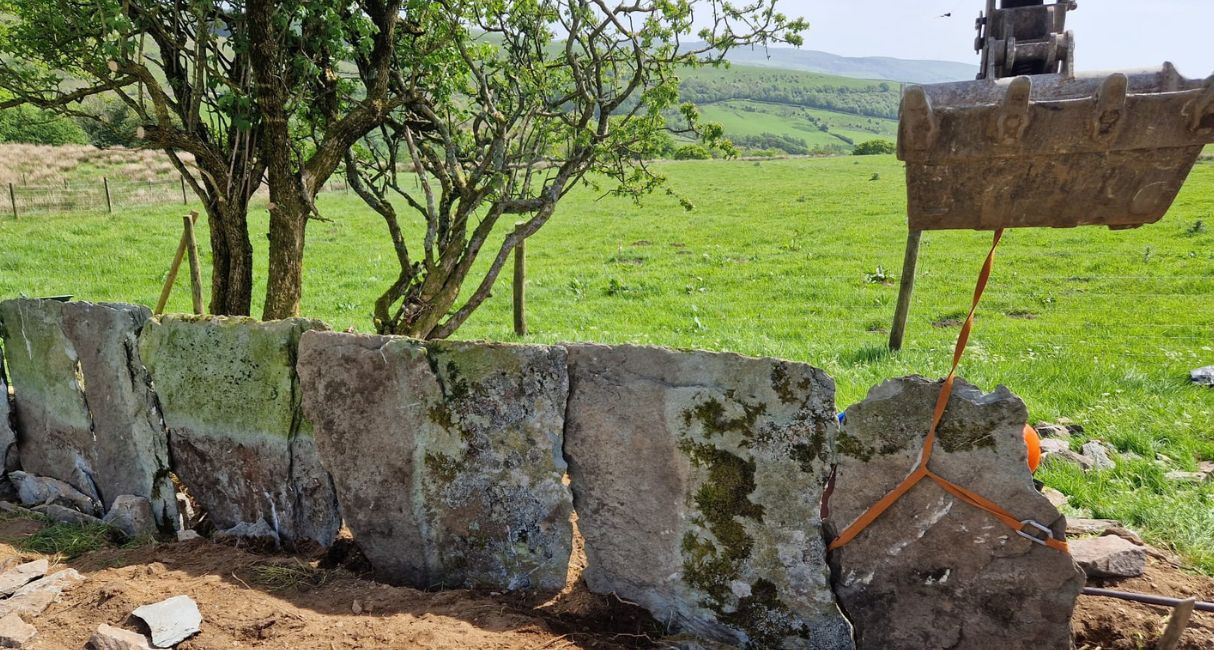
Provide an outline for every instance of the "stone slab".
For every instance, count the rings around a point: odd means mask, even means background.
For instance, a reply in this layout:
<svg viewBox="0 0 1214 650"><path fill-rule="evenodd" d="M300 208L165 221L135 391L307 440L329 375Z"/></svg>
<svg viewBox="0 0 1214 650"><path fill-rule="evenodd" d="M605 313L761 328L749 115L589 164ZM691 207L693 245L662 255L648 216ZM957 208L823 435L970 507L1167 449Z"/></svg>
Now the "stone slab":
<svg viewBox="0 0 1214 650"><path fill-rule="evenodd" d="M23 620L18 614L12 613L0 619L0 648L23 648L37 635L37 629Z"/></svg>
<svg viewBox="0 0 1214 650"><path fill-rule="evenodd" d="M1011 637L1024 647L1067 650L1071 649L1070 617L1085 578L1068 554L1027 540L987 513L959 501L928 480L908 492L846 546L831 553L837 596L856 628L857 646L863 649L1004 647ZM1034 489L1022 433L1028 413L1023 403L1003 387L988 395L959 379L941 425L930 468L940 476L986 497L1018 517L1039 521L1062 539L1067 524L1047 498ZM829 504L831 527L841 530L886 494L915 467L942 382L911 377L888 381L872 389L865 400L847 409L844 430L839 437L836 482Z"/></svg>
<svg viewBox="0 0 1214 650"><path fill-rule="evenodd" d="M159 648L170 648L199 632L202 621L202 616L195 601L188 596L178 595L160 602L139 607L133 611L132 615L144 621L149 627L152 645Z"/></svg>
<svg viewBox="0 0 1214 650"><path fill-rule="evenodd" d="M49 562L43 558L12 567L0 574L0 599L11 595L27 584L44 576L49 568Z"/></svg>
<svg viewBox="0 0 1214 650"><path fill-rule="evenodd" d="M84 376L77 351L63 329L63 303L51 300L14 299L0 302L0 332L3 336L9 373L13 385L19 450L22 456L22 468L29 473L59 479L97 501L101 500L93 480L93 469L90 452L94 443L92 422L85 396Z"/></svg>
<svg viewBox="0 0 1214 650"><path fill-rule="evenodd" d="M1121 579L1141 576L1145 570L1146 552L1143 547L1121 537L1112 534L1098 537L1076 540L1071 545L1071 550L1075 560L1088 578L1110 578Z"/></svg>
<svg viewBox="0 0 1214 650"><path fill-rule="evenodd" d="M111 626L103 622L89 640L89 646L94 650L151 650L147 640L142 634Z"/></svg>
<svg viewBox="0 0 1214 650"><path fill-rule="evenodd" d="M17 441L13 418L13 413L10 393L7 381L7 372L5 364L3 346L0 346L0 470L5 472L20 468L19 454L17 447ZM2 341L3 324L0 322L0 341Z"/></svg>
<svg viewBox="0 0 1214 650"><path fill-rule="evenodd" d="M572 543L571 494L561 480L566 468L561 452L568 381L564 349L538 346L434 342L425 344L406 338L308 332L302 337L299 366L306 413L314 421L322 461L333 476L347 524L381 580L427 588L473 586L505 590L557 591L565 585Z"/></svg>
<svg viewBox="0 0 1214 650"><path fill-rule="evenodd" d="M331 480L318 461L311 425L301 413L295 363L300 333L326 327L318 321L295 319L262 323L244 318L166 316L149 322L139 340L140 353L153 378L169 434L174 470L219 529L229 529L243 523L267 522L288 546L329 546L341 525Z"/></svg>
<svg viewBox="0 0 1214 650"><path fill-rule="evenodd" d="M703 352L682 352L646 347L569 346L570 386L565 448L587 560L584 576L589 589L639 603L670 628L732 645L792 648L851 648L851 629L832 596L820 519L819 502L828 476L836 425L833 382L821 371L803 364Z"/></svg>

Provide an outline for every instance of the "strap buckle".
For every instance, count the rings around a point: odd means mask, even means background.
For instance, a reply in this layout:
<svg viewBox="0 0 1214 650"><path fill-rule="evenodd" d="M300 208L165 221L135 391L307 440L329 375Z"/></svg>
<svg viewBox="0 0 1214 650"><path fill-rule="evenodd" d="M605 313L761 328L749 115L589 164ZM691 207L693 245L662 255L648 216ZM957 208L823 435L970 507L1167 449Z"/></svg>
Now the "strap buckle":
<svg viewBox="0 0 1214 650"><path fill-rule="evenodd" d="M1020 522L1021 528L1017 530L1017 534L1037 544L1046 545L1051 541L1055 539L1052 529L1034 520L1028 519ZM1028 527L1028 532L1025 531Z"/></svg>

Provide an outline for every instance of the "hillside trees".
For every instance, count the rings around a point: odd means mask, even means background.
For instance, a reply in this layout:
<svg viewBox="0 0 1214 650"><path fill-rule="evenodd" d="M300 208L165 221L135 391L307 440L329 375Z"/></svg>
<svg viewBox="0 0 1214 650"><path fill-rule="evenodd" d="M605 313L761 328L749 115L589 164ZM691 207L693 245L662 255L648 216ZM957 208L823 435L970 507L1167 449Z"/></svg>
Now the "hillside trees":
<svg viewBox="0 0 1214 650"><path fill-rule="evenodd" d="M538 0L518 1L440 0L419 26L416 48L400 50L394 78L416 96L345 157L350 186L385 220L400 272L376 302L373 313L378 331L427 338L450 337L485 300L514 246L549 222L559 201L580 182L635 199L660 187L664 179L644 161L671 147L665 115L679 111L678 74L685 66L716 63L733 46L779 41L799 44L804 24L775 12L775 0L616 3L603 0ZM683 106L685 135L697 135L710 146L723 145L721 129L699 124L693 109ZM420 215L423 227L410 238L400 208ZM693 32L707 44L701 49L680 51L680 42Z"/></svg>

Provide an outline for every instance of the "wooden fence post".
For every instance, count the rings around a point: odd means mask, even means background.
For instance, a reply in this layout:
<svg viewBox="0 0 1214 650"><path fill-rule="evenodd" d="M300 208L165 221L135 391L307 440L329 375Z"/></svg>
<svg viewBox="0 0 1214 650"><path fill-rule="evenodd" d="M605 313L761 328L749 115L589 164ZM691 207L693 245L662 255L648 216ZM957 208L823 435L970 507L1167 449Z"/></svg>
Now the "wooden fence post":
<svg viewBox="0 0 1214 650"><path fill-rule="evenodd" d="M517 336L526 336L527 330L525 307L525 238L521 238L515 246L513 253L514 259L513 304L514 329ZM519 222L515 224L517 233L525 223Z"/></svg>
<svg viewBox="0 0 1214 650"><path fill-rule="evenodd" d="M922 231L912 229L908 234L904 258L899 295L889 341L889 349L895 352L901 350L914 287Z"/></svg>
<svg viewBox="0 0 1214 650"><path fill-rule="evenodd" d="M14 220L18 220L19 218L17 207L15 199L15 193L13 183L10 182L8 185L11 206Z"/></svg>
<svg viewBox="0 0 1214 650"><path fill-rule="evenodd" d="M173 288L182 261L185 255L188 244L187 237L187 233L183 230L182 234L167 277L163 287L155 309L154 314L158 315L163 313ZM196 222L198 214L196 211L192 211L189 216L191 223Z"/></svg>
<svg viewBox="0 0 1214 650"><path fill-rule="evenodd" d="M1157 650L1174 650L1178 648L1184 632L1189 623L1197 602L1195 598L1189 598L1180 603L1173 611L1162 637L1156 645Z"/></svg>
<svg viewBox="0 0 1214 650"><path fill-rule="evenodd" d="M104 189L107 208L107 213L112 214L112 205L110 191L108 183L108 178L103 176L103 185Z"/></svg>
<svg viewBox="0 0 1214 650"><path fill-rule="evenodd" d="M181 193L182 197L183 205L188 205L188 202L186 188L186 184L184 176L180 176Z"/></svg>
<svg viewBox="0 0 1214 650"><path fill-rule="evenodd" d="M195 316L203 314L201 269L193 225L193 215L183 217L183 223L186 237L191 276L191 294Z"/></svg>

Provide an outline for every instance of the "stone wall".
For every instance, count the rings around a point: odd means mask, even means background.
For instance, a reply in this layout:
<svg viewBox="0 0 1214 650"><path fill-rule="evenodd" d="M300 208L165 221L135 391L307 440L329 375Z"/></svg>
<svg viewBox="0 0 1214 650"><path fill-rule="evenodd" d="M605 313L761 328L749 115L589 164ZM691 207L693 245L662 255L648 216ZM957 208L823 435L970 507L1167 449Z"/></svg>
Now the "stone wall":
<svg viewBox="0 0 1214 650"><path fill-rule="evenodd" d="M238 318L151 317L143 307L12 299L0 304L0 450L24 500L103 516L120 497L149 500L164 535L179 525L173 478L186 488L223 536L267 538L296 551L329 546L344 523L381 580L423 588L466 587L553 593L566 585L576 530L584 537L587 587L641 605L669 629L733 646L817 649L967 647L1031 630L1034 648L1068 648L1069 615L1083 578L1069 557L1029 542L929 483L917 487L848 546L828 555L825 541L910 471L940 385L917 377L888 382L850 409L843 429L836 422L832 379L810 365L727 354L626 346L546 346L443 342L333 333L321 322L298 319L264 323ZM1062 534L1062 517L1033 488L1019 437L1025 406L1003 388L989 395L960 383L942 429L933 469ZM10 418L5 363L14 395Z"/></svg>

